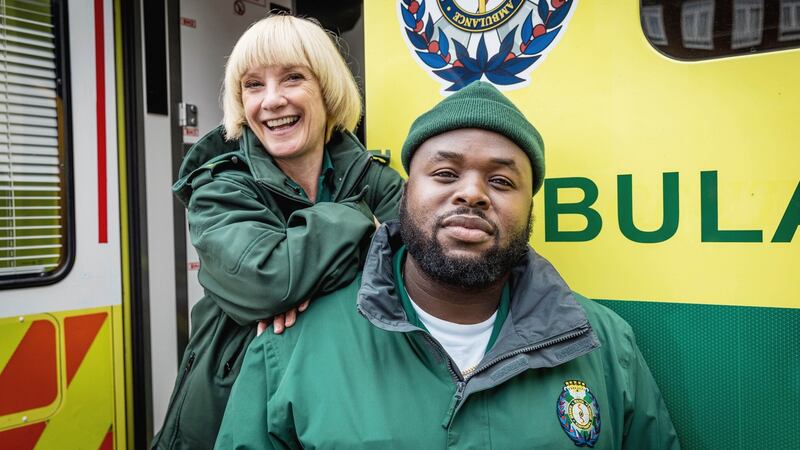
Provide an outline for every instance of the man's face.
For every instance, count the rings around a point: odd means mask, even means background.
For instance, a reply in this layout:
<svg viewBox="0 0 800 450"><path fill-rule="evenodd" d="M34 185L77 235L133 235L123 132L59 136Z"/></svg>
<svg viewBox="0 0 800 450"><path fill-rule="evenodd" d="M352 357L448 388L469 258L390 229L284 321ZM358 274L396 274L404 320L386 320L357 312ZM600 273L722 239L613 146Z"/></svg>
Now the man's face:
<svg viewBox="0 0 800 450"><path fill-rule="evenodd" d="M424 272L435 279L450 285L473 288L486 287L506 274L527 251L530 229L532 170L528 157L515 143L500 134L478 129L460 129L438 135L424 142L416 151L411 162L408 182L400 210L401 233L410 254Z"/></svg>

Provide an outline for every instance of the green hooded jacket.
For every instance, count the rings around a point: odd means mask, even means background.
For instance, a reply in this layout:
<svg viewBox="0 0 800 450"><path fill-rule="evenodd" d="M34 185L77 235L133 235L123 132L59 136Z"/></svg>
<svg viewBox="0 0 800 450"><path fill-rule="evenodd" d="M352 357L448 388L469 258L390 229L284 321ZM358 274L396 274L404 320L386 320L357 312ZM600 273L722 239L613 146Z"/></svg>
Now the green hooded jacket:
<svg viewBox="0 0 800 450"><path fill-rule="evenodd" d="M278 168L248 127L238 141L226 142L221 126L204 136L186 155L173 190L186 207L191 238L200 258L199 280L206 293L192 310L192 330L161 431L153 440L152 448L209 448L213 446L231 387L239 372L246 347L255 336L256 322L286 311L307 299L331 292L349 284L357 275L374 228L373 214L382 222L396 217L403 184L402 178L382 160L372 157L350 132L335 132L325 148L334 168L330 175L331 201L313 204L303 194L299 187Z"/></svg>
<svg viewBox="0 0 800 450"><path fill-rule="evenodd" d="M497 337L475 372L465 380L439 343L424 330L412 324L399 296L397 253L402 245L396 221L382 225L374 237L361 280L314 303L296 326L279 335L264 333L249 347L239 379L234 386L215 448L220 449L349 448L372 449L574 449L578 445L603 449L679 449L679 443L661 395L637 347L630 326L610 310L572 292L550 264L531 249L512 271L508 284L510 293L509 308Z"/></svg>

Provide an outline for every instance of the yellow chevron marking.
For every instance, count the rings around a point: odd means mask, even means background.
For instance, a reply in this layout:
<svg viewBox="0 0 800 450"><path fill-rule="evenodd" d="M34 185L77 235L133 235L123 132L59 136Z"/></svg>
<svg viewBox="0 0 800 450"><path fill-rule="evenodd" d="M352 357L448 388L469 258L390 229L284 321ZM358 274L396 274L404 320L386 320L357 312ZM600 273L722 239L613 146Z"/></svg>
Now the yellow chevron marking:
<svg viewBox="0 0 800 450"><path fill-rule="evenodd" d="M0 374L8 362L27 331L33 320L25 320L21 323L17 317L0 319Z"/></svg>
<svg viewBox="0 0 800 450"><path fill-rule="evenodd" d="M112 342L110 320L106 320L100 329L70 384L64 393L61 408L50 420L36 447L38 449L69 448L81 448L94 449L99 448L114 418L114 400ZM103 308L99 311L109 311L109 308ZM81 311L81 313L88 313L91 311ZM62 372L62 377L67 376Z"/></svg>
<svg viewBox="0 0 800 450"><path fill-rule="evenodd" d="M24 424L23 418L29 423L35 423L47 418L56 412L62 399L64 382L63 370L64 362L62 354L61 333L61 325L52 314L37 314L23 316L23 321L19 322L19 317L15 317L0 319L0 372L5 368L14 352L33 322L40 320L48 321L52 323L56 331L57 346L56 351L56 369L59 374L56 397L51 404L41 407L0 416L0 430L10 429Z"/></svg>

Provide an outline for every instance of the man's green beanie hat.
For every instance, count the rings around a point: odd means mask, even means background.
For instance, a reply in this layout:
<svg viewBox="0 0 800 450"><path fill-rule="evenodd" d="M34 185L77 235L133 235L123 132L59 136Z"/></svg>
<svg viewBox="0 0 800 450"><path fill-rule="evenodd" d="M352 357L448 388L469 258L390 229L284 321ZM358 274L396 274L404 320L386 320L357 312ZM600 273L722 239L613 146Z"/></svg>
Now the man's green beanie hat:
<svg viewBox="0 0 800 450"><path fill-rule="evenodd" d="M445 99L415 120L410 129L401 153L403 167L409 173L411 159L415 151L423 142L432 137L455 129L474 128L492 131L505 136L518 145L529 157L533 171L533 195L539 190L543 182L545 170L543 141L539 133L516 106L490 83L480 81L476 81Z"/></svg>

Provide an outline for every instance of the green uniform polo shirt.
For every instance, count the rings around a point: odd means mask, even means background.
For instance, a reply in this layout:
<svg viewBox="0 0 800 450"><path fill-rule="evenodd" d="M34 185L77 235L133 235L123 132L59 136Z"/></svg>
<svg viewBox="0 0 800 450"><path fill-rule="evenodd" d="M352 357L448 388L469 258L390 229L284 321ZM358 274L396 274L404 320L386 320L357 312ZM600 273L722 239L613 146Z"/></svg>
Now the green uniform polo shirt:
<svg viewBox="0 0 800 450"><path fill-rule="evenodd" d="M332 200L333 193L335 189L333 185L333 176L334 170L331 158L326 150L324 150L322 166L318 180L316 203L333 201ZM290 178L287 177L289 186L305 198L308 199L308 195L300 185Z"/></svg>

